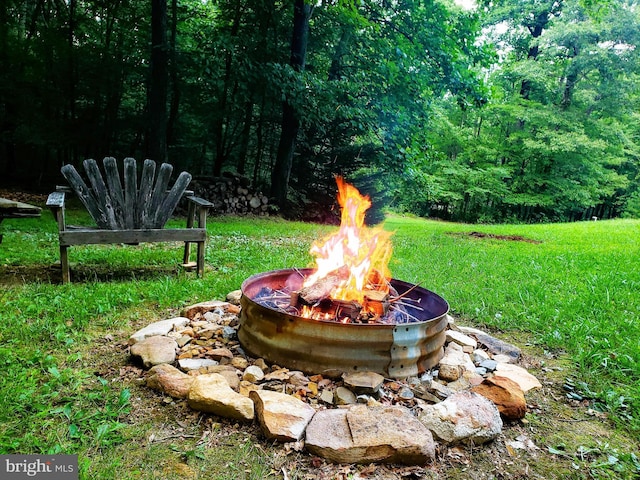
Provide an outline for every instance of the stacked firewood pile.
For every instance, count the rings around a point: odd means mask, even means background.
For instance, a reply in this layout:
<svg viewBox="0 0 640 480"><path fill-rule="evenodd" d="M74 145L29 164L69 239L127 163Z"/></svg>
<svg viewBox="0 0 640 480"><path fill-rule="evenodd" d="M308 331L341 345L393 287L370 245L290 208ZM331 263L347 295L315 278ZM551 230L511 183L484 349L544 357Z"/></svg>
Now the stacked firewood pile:
<svg viewBox="0 0 640 480"><path fill-rule="evenodd" d="M273 205L269 205L269 198L260 191L252 188L248 179L239 175L226 173L221 177L197 177L190 183L190 188L194 190L196 196L209 200L215 206L210 210L211 214L251 215L268 216L273 210Z"/></svg>

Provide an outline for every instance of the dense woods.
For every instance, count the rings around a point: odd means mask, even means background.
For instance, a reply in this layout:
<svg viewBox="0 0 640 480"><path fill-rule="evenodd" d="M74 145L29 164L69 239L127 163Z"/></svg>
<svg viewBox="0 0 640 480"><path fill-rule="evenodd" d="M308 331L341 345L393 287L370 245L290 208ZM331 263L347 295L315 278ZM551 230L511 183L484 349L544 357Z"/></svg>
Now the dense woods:
<svg viewBox="0 0 640 480"><path fill-rule="evenodd" d="M636 0L482 0L470 11L448 0L323 0L318 2L265 0L205 0L97 1L7 0L0 5L0 182L47 190L55 184L61 165L105 156L165 159L211 183L225 173L245 177L252 191L265 192L284 215L302 217L333 201L335 189L334 176L340 174L371 194L376 204L419 215L466 221L558 221L640 215L640 12Z"/></svg>

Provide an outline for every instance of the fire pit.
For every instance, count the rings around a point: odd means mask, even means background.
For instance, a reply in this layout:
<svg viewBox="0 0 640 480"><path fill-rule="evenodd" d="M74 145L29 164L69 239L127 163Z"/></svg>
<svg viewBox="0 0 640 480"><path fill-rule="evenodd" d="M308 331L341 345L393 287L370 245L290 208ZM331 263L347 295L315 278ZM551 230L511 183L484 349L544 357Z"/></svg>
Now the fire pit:
<svg viewBox="0 0 640 480"><path fill-rule="evenodd" d="M309 269L285 269L258 274L247 279L242 286L240 325L238 336L242 346L248 354L291 369L328 376L337 376L344 372L371 371L393 378L404 378L417 375L435 366L442 357L449 306L445 300L429 290L395 279L389 283L402 299L403 307L401 312L393 315L394 322L382 321L363 323L313 319L297 315L291 304L291 293L300 291L304 281L315 270Z"/></svg>
<svg viewBox="0 0 640 480"><path fill-rule="evenodd" d="M406 378L434 367L442 357L449 306L444 299L426 289L391 278L387 267L391 254L390 232L365 226L365 212L371 205L369 198L360 194L357 189L338 176L338 201L341 207L341 221L339 230L312 245L310 252L316 259L316 269L288 269L258 274L246 280L242 287L239 339L247 353L279 365L309 373L332 375L363 370L376 372L392 378Z"/></svg>

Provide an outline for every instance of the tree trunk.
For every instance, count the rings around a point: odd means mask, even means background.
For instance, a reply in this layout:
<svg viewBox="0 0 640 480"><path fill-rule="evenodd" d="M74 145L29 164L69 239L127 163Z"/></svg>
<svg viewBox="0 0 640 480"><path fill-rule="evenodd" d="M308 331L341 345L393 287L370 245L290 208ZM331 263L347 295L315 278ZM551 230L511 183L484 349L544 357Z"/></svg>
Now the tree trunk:
<svg viewBox="0 0 640 480"><path fill-rule="evenodd" d="M217 113L215 117L213 128L213 135L215 143L215 156L213 170L213 177L220 176L225 161L227 156L225 128L225 123L227 111L227 105L233 70L233 51L229 48L225 55L225 68L223 86L218 100ZM237 37L241 19L244 8L242 4L238 3L230 33L232 37Z"/></svg>
<svg viewBox="0 0 640 480"><path fill-rule="evenodd" d="M152 0L152 17L151 21L152 37L151 65L150 84L148 92L149 132L147 140L147 156L159 162L167 162L167 111L166 104L167 100L168 78L167 17L167 0Z"/></svg>
<svg viewBox="0 0 640 480"><path fill-rule="evenodd" d="M253 103L249 101L245 105L245 115L242 132L241 131L240 140L237 169L238 173L244 175L246 170L246 165L249 145L251 126L253 114Z"/></svg>
<svg viewBox="0 0 640 480"><path fill-rule="evenodd" d="M343 64L343 58L347 52L350 44L353 30L350 25L345 25L342 32L339 42L333 55L328 75L328 81L339 80L342 78Z"/></svg>
<svg viewBox="0 0 640 480"><path fill-rule="evenodd" d="M286 203L296 138L300 125L299 114L286 98L283 104L283 110L281 134L275 163L271 178L271 194L280 208L284 207ZM303 0L296 0L294 8L294 23L291 47L290 65L298 72L302 72L305 67L306 52L308 40L309 20L312 7Z"/></svg>
<svg viewBox="0 0 640 480"><path fill-rule="evenodd" d="M551 4L548 9L540 12L536 15L534 13L534 19L532 23L526 26L534 40L533 45L529 48L527 58L536 61L539 54L539 47L536 39L537 39L541 36L549 22L552 6ZM521 85L520 94L523 99L528 99L533 85L531 81L527 79L524 79Z"/></svg>
<svg viewBox="0 0 640 480"><path fill-rule="evenodd" d="M172 145L175 141L175 127L178 117L181 94L178 78L178 70L176 50L177 34L177 0L172 0L171 7L172 20L171 27L170 56L170 64L169 73L171 81L171 95L167 127L167 146Z"/></svg>

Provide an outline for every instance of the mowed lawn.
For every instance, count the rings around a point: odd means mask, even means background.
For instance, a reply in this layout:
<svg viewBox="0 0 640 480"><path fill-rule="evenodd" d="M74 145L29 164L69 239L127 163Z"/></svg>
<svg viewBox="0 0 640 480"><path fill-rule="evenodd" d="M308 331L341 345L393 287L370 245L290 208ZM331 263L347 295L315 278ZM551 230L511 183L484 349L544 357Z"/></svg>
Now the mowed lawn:
<svg viewBox="0 0 640 480"><path fill-rule="evenodd" d="M106 338L123 338L143 325L178 313L184 305L212 299L223 299L249 276L266 270L308 266L311 260L308 250L313 241L333 231L332 227L273 219L211 218L208 224L210 236L206 254L207 272L202 280L180 269L181 249L179 244L74 247L69 250L75 282L64 286L54 265L58 258L56 225L46 211L41 219L7 220L0 227L5 238L0 247L0 413L0 453L89 452L99 449L106 457L112 448L137 435L123 417L130 412L129 390L95 375L96 345ZM581 393L593 400L593 407L607 413L614 427L637 436L640 431L640 220L622 220L536 225L467 225L389 215L383 228L392 231L393 255L390 267L393 277L418 284L445 297L458 320L497 333L506 332L553 355L565 355L574 365ZM73 210L68 213L70 223L86 221L86 215Z"/></svg>

